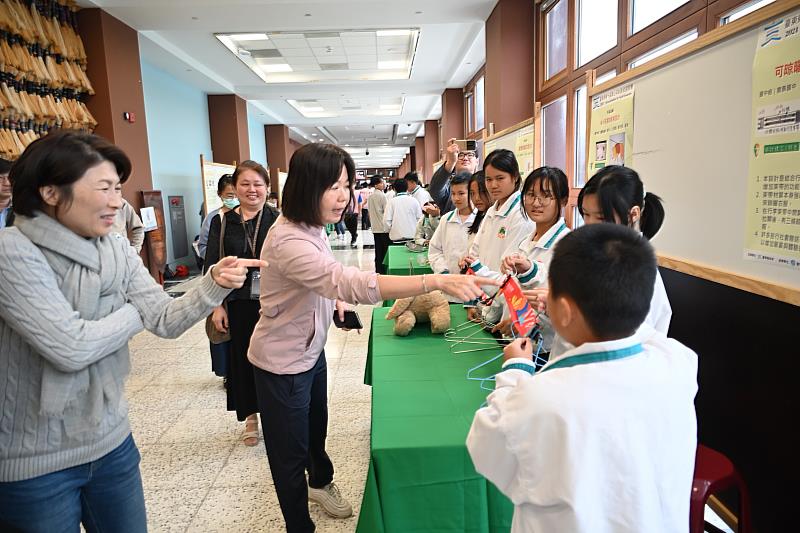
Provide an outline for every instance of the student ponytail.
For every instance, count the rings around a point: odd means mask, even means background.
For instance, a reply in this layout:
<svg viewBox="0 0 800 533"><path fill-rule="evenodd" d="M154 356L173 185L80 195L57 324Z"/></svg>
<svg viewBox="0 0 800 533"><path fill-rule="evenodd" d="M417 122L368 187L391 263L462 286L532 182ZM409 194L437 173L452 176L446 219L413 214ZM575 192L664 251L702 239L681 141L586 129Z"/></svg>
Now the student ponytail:
<svg viewBox="0 0 800 533"><path fill-rule="evenodd" d="M619 219L621 224L629 225L629 212L634 207L639 207L641 211L639 228L644 236L649 240L656 235L663 223L665 213L662 199L654 194L646 191L638 173L629 167L610 165L601 169L585 184L578 197L579 212L583 215L583 198L588 195L596 195L599 207L605 220L609 222Z"/></svg>

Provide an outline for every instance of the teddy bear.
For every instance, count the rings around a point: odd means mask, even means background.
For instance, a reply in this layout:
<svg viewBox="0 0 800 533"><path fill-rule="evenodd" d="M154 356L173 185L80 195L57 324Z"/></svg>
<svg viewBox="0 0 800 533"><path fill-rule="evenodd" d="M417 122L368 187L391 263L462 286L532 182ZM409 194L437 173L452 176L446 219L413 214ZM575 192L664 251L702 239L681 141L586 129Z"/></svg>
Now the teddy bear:
<svg viewBox="0 0 800 533"><path fill-rule="evenodd" d="M407 336L413 328L417 321L422 322L431 322L431 333L444 333L450 326L450 315L449 302L440 291L434 291L420 296L397 299L386 316L386 320L395 319L394 334L400 336Z"/></svg>

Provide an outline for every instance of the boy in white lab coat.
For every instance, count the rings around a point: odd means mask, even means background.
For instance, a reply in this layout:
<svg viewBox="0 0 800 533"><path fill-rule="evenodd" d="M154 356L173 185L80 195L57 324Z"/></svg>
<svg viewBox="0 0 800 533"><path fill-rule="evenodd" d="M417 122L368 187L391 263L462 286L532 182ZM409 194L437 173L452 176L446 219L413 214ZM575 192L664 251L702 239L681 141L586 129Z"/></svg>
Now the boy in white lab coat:
<svg viewBox="0 0 800 533"><path fill-rule="evenodd" d="M512 532L633 533L687 533L697 431L693 400L697 390L697 356L693 351L643 323L648 311L657 269L654 252L647 240L633 230L620 225L601 224L579 228L557 243L549 274L548 313L557 332L576 347L552 359L535 375L529 339L519 339L506 348L503 370L496 376L496 388L488 397L487 406L477 411L466 443L477 471L494 483L515 505Z"/></svg>
<svg viewBox="0 0 800 533"><path fill-rule="evenodd" d="M442 217L429 243L428 256L431 268L436 273L460 273L459 261L467 252L469 241L469 231L475 219L476 211L472 207L469 197L468 186L471 175L467 172L458 174L451 179L450 183L451 199L456 208ZM458 301L450 297L452 302Z"/></svg>
<svg viewBox="0 0 800 533"><path fill-rule="evenodd" d="M417 223L423 215L420 205L414 198L408 195L406 182L403 180L397 180L394 185L396 196L388 200L387 207L384 216L385 227L389 228L389 237L394 242L414 239Z"/></svg>

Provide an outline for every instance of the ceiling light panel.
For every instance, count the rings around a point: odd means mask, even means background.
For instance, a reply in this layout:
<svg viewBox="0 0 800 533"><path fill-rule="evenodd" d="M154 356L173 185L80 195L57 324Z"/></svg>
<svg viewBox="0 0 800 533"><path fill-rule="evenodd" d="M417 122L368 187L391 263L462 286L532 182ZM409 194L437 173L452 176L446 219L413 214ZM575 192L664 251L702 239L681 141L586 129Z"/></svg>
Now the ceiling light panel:
<svg viewBox="0 0 800 533"><path fill-rule="evenodd" d="M395 80L410 78L420 32L418 28L323 31L317 32L291 33L275 32L236 34L216 34L217 39L267 83L297 83L304 82ZM272 59L268 62L256 60L266 58ZM280 65L266 68L265 65Z"/></svg>

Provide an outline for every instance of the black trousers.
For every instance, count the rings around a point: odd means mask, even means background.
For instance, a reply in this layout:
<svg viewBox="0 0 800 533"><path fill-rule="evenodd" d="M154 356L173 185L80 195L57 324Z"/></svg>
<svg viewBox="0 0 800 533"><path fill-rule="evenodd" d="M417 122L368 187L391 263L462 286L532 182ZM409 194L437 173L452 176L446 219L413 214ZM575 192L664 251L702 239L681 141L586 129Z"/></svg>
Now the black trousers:
<svg viewBox="0 0 800 533"><path fill-rule="evenodd" d="M327 368L324 350L314 367L303 373L286 375L274 374L255 367L255 378L265 445L273 481L288 533L300 533L313 532L315 527L310 517L308 507L308 491L304 471L308 470L308 487L321 488L332 482L334 473L333 465L325 450L328 418L327 405Z"/></svg>
<svg viewBox="0 0 800 533"><path fill-rule="evenodd" d="M351 234L351 244L354 244L356 242L358 234L358 215L355 213L347 213L344 217L344 222L347 229Z"/></svg>
<svg viewBox="0 0 800 533"><path fill-rule="evenodd" d="M361 224L361 228L362 230L366 230L370 229L371 226L369 216L369 210L366 208L362 208L361 215L362 219Z"/></svg>
<svg viewBox="0 0 800 533"><path fill-rule="evenodd" d="M375 271L380 274L386 274L386 267L383 262L391 242L388 233L374 233L375 251Z"/></svg>

